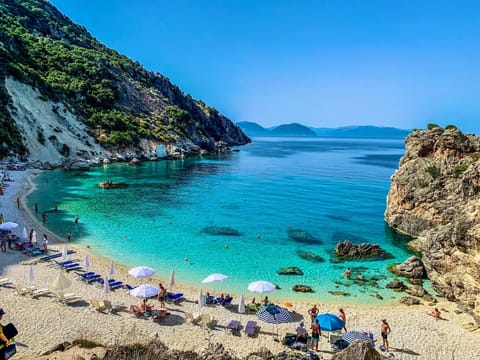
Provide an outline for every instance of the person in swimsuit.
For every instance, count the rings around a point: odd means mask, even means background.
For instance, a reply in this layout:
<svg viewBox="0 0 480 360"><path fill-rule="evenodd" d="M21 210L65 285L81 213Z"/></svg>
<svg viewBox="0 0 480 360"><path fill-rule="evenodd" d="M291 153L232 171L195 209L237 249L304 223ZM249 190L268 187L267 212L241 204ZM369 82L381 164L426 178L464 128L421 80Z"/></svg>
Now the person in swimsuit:
<svg viewBox="0 0 480 360"><path fill-rule="evenodd" d="M339 314L338 317L343 321L344 325L343 329L346 333L347 332L346 325L346 316L344 311L341 307L339 310Z"/></svg>
<svg viewBox="0 0 480 360"><path fill-rule="evenodd" d="M162 308L165 308L165 302L167 294L167 291L165 287L164 287L161 282L159 285L160 292L159 290L158 299L160 303L160 307Z"/></svg>
<svg viewBox="0 0 480 360"><path fill-rule="evenodd" d="M319 312L319 310L316 305L312 305L314 306L312 308L308 310L308 314L310 315L311 319L311 320L313 323L315 319Z"/></svg>
<svg viewBox="0 0 480 360"><path fill-rule="evenodd" d="M382 319L381 330L381 334L383 342L383 346L384 346L387 352L389 352L389 349L388 336L391 332L391 329L386 319Z"/></svg>
<svg viewBox="0 0 480 360"><path fill-rule="evenodd" d="M315 319L311 325L312 335L311 346L311 350L314 350L314 346L317 352L319 351L318 346L319 340L321 335L321 331L318 323L318 319L316 317Z"/></svg>

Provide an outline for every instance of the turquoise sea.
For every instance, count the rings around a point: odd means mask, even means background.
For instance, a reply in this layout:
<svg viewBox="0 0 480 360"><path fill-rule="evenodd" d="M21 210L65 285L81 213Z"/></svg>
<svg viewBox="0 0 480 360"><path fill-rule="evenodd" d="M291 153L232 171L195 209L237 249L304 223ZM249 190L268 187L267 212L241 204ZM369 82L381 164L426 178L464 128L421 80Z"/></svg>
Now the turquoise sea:
<svg viewBox="0 0 480 360"><path fill-rule="evenodd" d="M146 265L154 268L159 276L166 280L171 270L175 270L177 282L211 291L250 295L246 285L254 280L266 280L279 285L281 289L269 295L271 299L353 303L388 303L399 295L383 287L393 277L385 268L390 263L403 261L410 255L405 247L405 240L393 234L385 225L383 218L390 179L404 151L403 140L379 139L285 138L255 138L252 143L231 153L178 160L147 162L140 166L112 164L94 168L87 172L64 172L60 170L44 172L35 178L38 189L27 198L29 208L39 203L39 221L42 211L57 206L60 211L48 213L47 227L62 238L70 231L75 245L85 248L88 244L93 252L128 266ZM332 251L337 241L346 239L358 242L378 243L392 255L392 259L380 261L336 262ZM349 266L354 272L362 272L366 278L377 277L379 288L345 280L340 274ZM201 280L213 272L230 276L228 281L202 286ZM304 276L283 276L276 273L279 268L297 266L304 272ZM127 183L129 187L105 190L96 185L104 180ZM312 252L321 256L323 262L310 262L298 256L297 250ZM311 294L295 293L291 289L294 284L310 285L316 292ZM345 291L349 296L339 298L327 291ZM377 292L384 297L383 301L372 296ZM73 224L76 214L80 219L79 224Z"/></svg>

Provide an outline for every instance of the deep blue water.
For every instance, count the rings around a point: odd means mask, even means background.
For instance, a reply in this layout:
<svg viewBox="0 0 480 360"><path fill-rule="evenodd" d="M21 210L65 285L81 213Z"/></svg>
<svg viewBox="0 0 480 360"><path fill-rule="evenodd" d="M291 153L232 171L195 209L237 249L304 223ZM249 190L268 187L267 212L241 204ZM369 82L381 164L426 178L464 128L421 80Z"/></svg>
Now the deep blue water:
<svg viewBox="0 0 480 360"><path fill-rule="evenodd" d="M169 270L175 269L177 282L201 288L201 280L212 273L222 273L230 277L228 281L202 287L210 291L248 294L248 282L263 279L277 284L282 288L269 296L274 299L305 300L329 302L339 301L327 291L338 290L348 292L350 296L340 298L342 302L369 303L382 301L371 296L378 291L388 301L396 295L383 287L392 277L385 268L389 263L402 261L409 256L403 240L394 236L384 224L383 217L390 180L404 151L403 141L383 139L327 139L258 138L237 152L214 156L144 163L141 167L118 164L105 165L83 173L55 171L41 173L36 179L39 189L28 197L28 205L32 208L36 201L42 211L57 206L62 211L48 213L47 227L62 237L70 231L75 244L83 248L89 244L91 251L129 266L146 265L155 268L161 278L168 279ZM389 260L364 262L337 262L332 255L336 242L345 239L360 242L378 243L395 258ZM357 285L352 281L346 282L340 274L349 266L355 273L361 271L368 279L377 275L380 289ZM280 267L297 266L303 270L304 276L283 276L275 273ZM127 188L105 190L96 185L106 180L129 183ZM298 256L298 250L316 253L325 261L318 263L310 262ZM296 294L291 289L295 283L312 286L315 294ZM304 237L295 238L295 231L303 231ZM216 231L234 233L229 235L214 235ZM73 219L77 214L81 219L76 226Z"/></svg>

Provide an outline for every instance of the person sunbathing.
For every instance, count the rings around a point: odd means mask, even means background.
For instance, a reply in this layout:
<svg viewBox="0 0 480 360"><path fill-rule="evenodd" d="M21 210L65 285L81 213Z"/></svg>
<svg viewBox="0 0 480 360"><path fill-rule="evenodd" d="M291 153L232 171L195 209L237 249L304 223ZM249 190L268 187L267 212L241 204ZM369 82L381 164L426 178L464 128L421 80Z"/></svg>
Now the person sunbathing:
<svg viewBox="0 0 480 360"><path fill-rule="evenodd" d="M429 315L435 318L436 320L440 319L441 312L437 309L439 308L435 308L432 312L426 314Z"/></svg>
<svg viewBox="0 0 480 360"><path fill-rule="evenodd" d="M140 306L141 311L145 313L146 312L152 312L153 306L149 306L146 302L146 299L143 299Z"/></svg>

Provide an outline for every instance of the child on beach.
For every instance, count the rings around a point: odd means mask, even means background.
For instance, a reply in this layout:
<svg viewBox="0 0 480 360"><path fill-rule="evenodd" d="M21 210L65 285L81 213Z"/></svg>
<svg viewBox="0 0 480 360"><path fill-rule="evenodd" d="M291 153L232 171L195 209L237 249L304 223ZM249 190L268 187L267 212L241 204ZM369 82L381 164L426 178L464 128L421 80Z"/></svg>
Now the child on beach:
<svg viewBox="0 0 480 360"><path fill-rule="evenodd" d="M46 234L44 234L43 237L43 241L42 245L43 245L44 252L48 252L48 239Z"/></svg>

